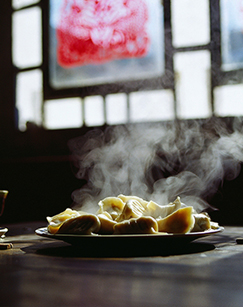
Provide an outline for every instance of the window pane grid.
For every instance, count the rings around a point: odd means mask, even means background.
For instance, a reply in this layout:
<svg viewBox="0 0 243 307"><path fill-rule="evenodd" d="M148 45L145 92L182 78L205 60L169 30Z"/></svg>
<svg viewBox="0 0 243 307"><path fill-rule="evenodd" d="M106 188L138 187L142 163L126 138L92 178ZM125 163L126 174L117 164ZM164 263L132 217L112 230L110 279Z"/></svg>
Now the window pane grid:
<svg viewBox="0 0 243 307"><path fill-rule="evenodd" d="M237 117L237 109L238 107L237 100L234 104L234 110L228 111L225 100L221 103L219 97L224 93L230 93L231 84L228 89L219 86L228 84L233 78L236 83L242 83L243 77L236 73L242 71L236 67L235 71L222 71L214 66L212 73L212 67L208 67L200 81L202 85L200 90L205 93L204 98L204 102L199 104L204 106L202 111L198 111L198 108L190 108L186 111L189 106L183 107L183 103L186 103L186 96L181 95L181 84L187 84L181 78L181 73L178 73L176 65L178 54L186 54L190 49L190 52L214 52L214 41L210 42L209 29L213 29L212 25L209 20L209 10L218 6L208 0L193 0L193 7L191 6L192 0L171 0L164 0L165 11L168 13L168 8L171 4L172 12L172 42L167 32L170 27L171 17L165 16L166 23L163 25L166 29L165 38L166 43L165 50L169 51L168 47L171 43L171 56L165 55L165 67L169 68L157 78L138 81L134 80L130 82L116 83L117 89L115 91L112 84L105 92L105 87L101 84L83 88L89 96L82 95L83 98L80 104L80 115L75 127L86 126L90 127L95 126L101 126L105 124L116 125L145 121L168 120L176 118L184 119L191 118L206 118L213 115L210 107L214 102L210 100L216 98L214 110L216 110L215 114L219 116L226 116L227 112ZM192 39L193 34L188 32L183 41L183 36L178 34L181 34L180 22L185 18L178 8L178 3L182 3L190 5L194 18L198 13L198 7L202 7L201 15L200 18L204 18L201 24L203 34L197 36L198 41ZM17 24L15 14L38 8L39 12L43 9L50 9L45 6L44 1L28 0L16 1L12 1L13 9L13 25ZM34 71L38 67L46 74L44 67L46 64L46 58L43 66L41 57L27 63L19 61L18 56L13 56L14 64L17 65L16 71L26 73L29 71ZM161 102L148 104L146 102L149 90L154 91L154 100L158 89L163 91ZM42 83L40 91L44 91L47 98L46 87L42 88ZM38 42L32 45L38 45L39 51L43 48ZM59 88L51 92L58 96ZM21 128L24 126L23 117L20 121ZM213 77L218 75L218 78L211 80L210 71ZM60 94L60 107L62 104L62 94ZM43 106L44 117L46 112L44 105ZM42 24L42 17L37 17L40 21ZM125 89L128 84L131 85L129 89ZM35 120L41 126L40 120ZM16 45L15 50L21 49ZM172 58L172 65L168 62ZM213 53L212 59L216 60ZM46 33L44 33L44 39L46 39ZM16 38L12 44L16 44ZM77 92L82 90L77 88ZM213 94L209 94L212 89ZM78 96L74 93L74 98ZM156 109L161 110L156 113ZM33 36L42 36L40 34ZM174 73L176 77L174 82ZM97 100L92 102L92 99ZM61 90L60 93L65 92ZM42 97L42 104L44 104ZM225 78L219 78L221 76Z"/></svg>

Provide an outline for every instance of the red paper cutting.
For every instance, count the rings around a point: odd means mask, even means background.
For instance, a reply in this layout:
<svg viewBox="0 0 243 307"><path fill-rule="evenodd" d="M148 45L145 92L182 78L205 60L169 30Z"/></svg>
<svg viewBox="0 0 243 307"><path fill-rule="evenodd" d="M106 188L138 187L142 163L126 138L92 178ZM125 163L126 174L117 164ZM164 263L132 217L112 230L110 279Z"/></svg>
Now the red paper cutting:
<svg viewBox="0 0 243 307"><path fill-rule="evenodd" d="M57 54L58 63L63 67L71 67L89 64L100 64L111 60L146 56L149 46L149 38L146 28L146 24L148 20L148 11L146 3L142 0L64 0L61 10L60 17L60 21L57 27L57 39L58 41Z"/></svg>

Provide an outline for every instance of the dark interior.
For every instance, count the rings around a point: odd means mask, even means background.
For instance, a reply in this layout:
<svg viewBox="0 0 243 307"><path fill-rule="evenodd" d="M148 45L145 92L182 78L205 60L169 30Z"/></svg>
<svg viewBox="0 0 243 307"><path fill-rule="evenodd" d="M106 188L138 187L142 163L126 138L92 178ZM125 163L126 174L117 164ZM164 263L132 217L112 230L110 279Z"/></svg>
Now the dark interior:
<svg viewBox="0 0 243 307"><path fill-rule="evenodd" d="M46 215L53 215L68 207L72 206L73 201L71 196L73 191L80 188L85 184L85 180L76 179L74 166L70 158L70 151L68 147L68 140L83 135L90 129L86 128L64 130L58 131L48 131L29 122L26 132L17 131L16 122L17 115L15 105L15 68L12 64L11 55L11 1L0 1L0 39L1 43L0 70L0 168L0 188L9 190L4 214L1 218L1 223L7 223L45 220ZM234 180L225 180L219 183L218 190L205 199L216 209L210 212L214 220L218 221L222 225L243 225L243 171ZM172 170L173 174L180 172L180 160L177 166ZM230 126L231 120L222 119L223 122ZM163 176L170 176L170 173L164 173Z"/></svg>

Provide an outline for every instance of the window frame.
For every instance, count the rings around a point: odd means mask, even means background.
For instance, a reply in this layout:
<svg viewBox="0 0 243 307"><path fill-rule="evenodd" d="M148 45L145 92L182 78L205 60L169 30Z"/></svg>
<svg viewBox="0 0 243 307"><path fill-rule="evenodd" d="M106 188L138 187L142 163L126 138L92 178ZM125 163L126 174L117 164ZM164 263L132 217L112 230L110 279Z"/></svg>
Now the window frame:
<svg viewBox="0 0 243 307"><path fill-rule="evenodd" d="M62 89L55 89L51 87L49 76L49 0L40 0L40 5L42 9L43 46L43 64L41 68L43 71L44 100L72 97L79 97L83 98L92 95L100 95L104 97L108 94L124 92L124 93L128 94L134 91L145 90L170 89L173 91L175 97L175 75L173 61L173 57L175 53L180 52L203 50L209 50L211 57L211 101L212 111L214 116L214 96L213 92L215 87L229 84L236 84L243 83L243 68L225 71L221 69L222 60L221 59L221 36L220 13L220 0L209 0L210 22L210 40L209 44L190 47L174 48L172 42L171 4L171 0L161 0L161 4L164 8L164 54L165 72L161 77L131 81L125 82L127 81L91 86L73 87ZM176 109L176 96L175 98L175 111Z"/></svg>
<svg viewBox="0 0 243 307"><path fill-rule="evenodd" d="M171 0L161 0L161 3L164 7L164 18L165 74L159 78L155 78L146 80L140 80L125 82L121 82L104 86L102 85L90 86L62 89L54 89L50 86L49 73L49 0L40 0L39 2L19 9L8 8L8 20L12 22L12 14L16 11L38 6L42 12L42 43L43 61L40 66L26 68L22 69L15 67L8 57L8 63L11 63L9 70L8 68L9 80L13 81L11 95L9 92L7 101L12 103L11 111L8 109L10 104L3 106L3 111L10 115L11 121L7 123L5 123L13 133L17 133L18 138L24 139L29 148L32 148L34 143L38 142L35 137L27 137L27 133L24 134L17 131L15 103L15 86L17 74L21 72L29 71L35 69L40 69L43 73L43 105L45 100L74 97L78 97L82 98L92 95L100 95L104 97L108 94L122 92L128 94L132 92L141 90L170 89L174 92L174 107L176 115L175 75L174 71L173 58L175 53L180 52L203 50L209 50L211 57L211 104L214 117L214 88L222 85L243 83L243 69L228 71L221 70L221 50L220 46L221 40L220 17L220 0L209 0L210 10L210 42L206 45L178 48L174 48L172 44L171 4ZM84 126L78 128L53 130L47 130L42 127L36 127L37 130L33 131L33 136L38 130L41 140L41 145L47 152L47 148L52 152L58 153L58 148L62 150L66 147L67 141L71 138L84 133L93 128ZM57 149L53 150L50 144L53 137L55 137L58 144ZM5 34L5 41L10 40L11 30ZM11 44L8 44L9 48L5 54L11 50ZM108 125L106 124L101 128L102 129Z"/></svg>
<svg viewBox="0 0 243 307"><path fill-rule="evenodd" d="M174 88L174 75L167 74L169 71L173 71L173 58L168 55L172 45L171 32L165 32L164 43L166 42L165 53L165 69L166 73L159 77L146 79L133 80L111 83L107 83L96 85L88 86L72 87L61 89L55 89L51 87L49 75L50 75L49 68L49 0L41 0L42 4L41 4L43 12L42 26L43 28L43 64L45 68L44 71L44 99L52 99L72 97L79 97L83 98L87 96L94 95L99 95L104 96L111 94L123 92L129 94L130 92L137 91L144 89L148 90L155 89L169 89ZM170 24L170 20L168 12L164 12L164 23ZM167 5L171 2L167 0L161 0L161 6L165 1L167 4L163 6L170 10L170 6Z"/></svg>

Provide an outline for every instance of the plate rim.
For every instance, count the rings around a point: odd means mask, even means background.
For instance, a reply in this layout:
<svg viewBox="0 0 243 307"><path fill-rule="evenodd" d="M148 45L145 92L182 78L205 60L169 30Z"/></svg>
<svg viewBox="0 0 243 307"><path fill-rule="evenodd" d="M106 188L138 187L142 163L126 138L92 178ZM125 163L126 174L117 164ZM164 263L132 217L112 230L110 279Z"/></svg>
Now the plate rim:
<svg viewBox="0 0 243 307"><path fill-rule="evenodd" d="M224 228L223 226L219 226L217 229L213 229L207 230L200 232L193 232L182 234L183 233L177 234L168 233L148 234L112 234L108 235L96 234L87 235L71 234L52 234L48 232L47 227L41 227L35 230L36 235L40 235L39 236L51 238L59 240L64 238L76 238L74 239L83 238L115 238L147 238L151 237L154 238L156 237L161 238L166 238L170 237L172 238L176 238L183 237L181 238L192 237L202 237L210 235L213 235L221 232L225 229Z"/></svg>

